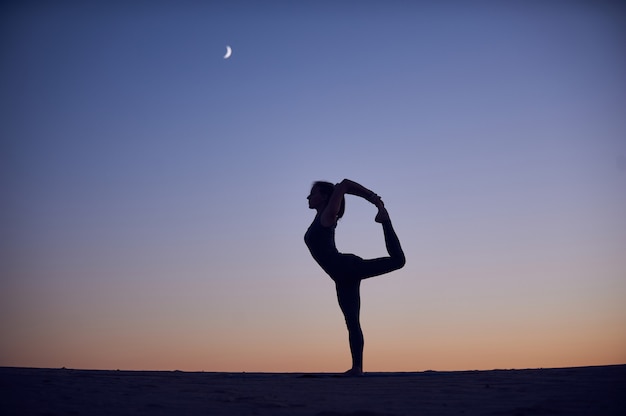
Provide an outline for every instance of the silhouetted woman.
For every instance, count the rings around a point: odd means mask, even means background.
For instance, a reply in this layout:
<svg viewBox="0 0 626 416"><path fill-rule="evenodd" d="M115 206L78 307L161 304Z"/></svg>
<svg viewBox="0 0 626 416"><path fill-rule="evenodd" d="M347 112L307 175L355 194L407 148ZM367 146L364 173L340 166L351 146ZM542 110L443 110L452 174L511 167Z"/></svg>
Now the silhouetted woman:
<svg viewBox="0 0 626 416"><path fill-rule="evenodd" d="M349 335L349 341L352 358L352 368L344 374L349 375L363 375L363 352L364 340L360 324L360 286L361 280L393 271L402 268L405 263L405 257L398 239L394 231L387 211L380 197L373 192L353 181L345 179L336 185L328 182L315 182L308 197L309 208L317 210L317 214L305 235L305 242L313 257L326 273L332 278L335 283L339 305L345 318ZM345 194L355 195L363 198L375 205L379 209L374 221L382 224L386 246L389 256L380 258L365 260L353 254L338 253L335 242L335 231L337 220L343 216L345 208Z"/></svg>

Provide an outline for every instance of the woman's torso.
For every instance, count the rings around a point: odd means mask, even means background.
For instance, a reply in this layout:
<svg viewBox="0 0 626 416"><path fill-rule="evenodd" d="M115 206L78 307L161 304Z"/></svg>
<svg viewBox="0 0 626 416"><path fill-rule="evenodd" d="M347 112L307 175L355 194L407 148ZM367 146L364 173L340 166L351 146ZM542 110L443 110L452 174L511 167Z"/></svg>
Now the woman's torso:
<svg viewBox="0 0 626 416"><path fill-rule="evenodd" d="M318 214L309 227L304 237L305 242L312 256L325 272L334 279L349 272L347 269L354 260L359 259L356 255L339 253L336 247L335 240L335 231L336 225L329 227L323 227Z"/></svg>

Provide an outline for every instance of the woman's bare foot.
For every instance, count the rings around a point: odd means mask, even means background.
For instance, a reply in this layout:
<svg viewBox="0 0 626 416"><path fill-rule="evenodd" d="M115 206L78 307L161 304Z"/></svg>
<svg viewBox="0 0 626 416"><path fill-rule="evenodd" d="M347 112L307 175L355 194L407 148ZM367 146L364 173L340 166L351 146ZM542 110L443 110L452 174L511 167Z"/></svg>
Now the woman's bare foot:
<svg viewBox="0 0 626 416"><path fill-rule="evenodd" d="M378 212L375 218L375 222L381 223L385 221L389 221L390 219L389 215L382 201L382 199L377 206L379 211Z"/></svg>
<svg viewBox="0 0 626 416"><path fill-rule="evenodd" d="M343 373L343 376L352 377L354 377L363 376L364 374L361 368L355 367Z"/></svg>

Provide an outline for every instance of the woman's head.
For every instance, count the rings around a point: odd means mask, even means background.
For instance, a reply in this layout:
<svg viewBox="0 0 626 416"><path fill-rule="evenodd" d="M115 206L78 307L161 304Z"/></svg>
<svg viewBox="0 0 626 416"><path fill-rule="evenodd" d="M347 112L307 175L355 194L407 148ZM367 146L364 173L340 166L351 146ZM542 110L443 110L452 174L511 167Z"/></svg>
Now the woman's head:
<svg viewBox="0 0 626 416"><path fill-rule="evenodd" d="M312 186L310 195L308 196L310 208L314 209L323 210L331 196L334 190L335 185L329 182L323 181L316 181ZM342 201L340 207L337 217L340 218L343 216L345 209L345 197L342 197Z"/></svg>

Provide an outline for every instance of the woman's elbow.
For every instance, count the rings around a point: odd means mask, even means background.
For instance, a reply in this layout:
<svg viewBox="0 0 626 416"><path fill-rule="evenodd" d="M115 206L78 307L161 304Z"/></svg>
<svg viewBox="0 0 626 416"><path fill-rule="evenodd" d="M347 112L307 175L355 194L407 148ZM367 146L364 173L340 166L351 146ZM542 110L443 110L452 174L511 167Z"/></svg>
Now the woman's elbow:
<svg viewBox="0 0 626 416"><path fill-rule="evenodd" d="M351 182L349 179L343 179L342 181L336 184L335 189L337 189L344 192L344 194L347 190Z"/></svg>

